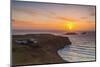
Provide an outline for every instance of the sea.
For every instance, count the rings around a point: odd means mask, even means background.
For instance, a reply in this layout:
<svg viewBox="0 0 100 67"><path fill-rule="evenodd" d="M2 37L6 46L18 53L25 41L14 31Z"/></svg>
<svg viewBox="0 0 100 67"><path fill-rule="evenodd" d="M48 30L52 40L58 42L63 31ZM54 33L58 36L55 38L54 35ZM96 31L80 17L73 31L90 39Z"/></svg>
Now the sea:
<svg viewBox="0 0 100 67"><path fill-rule="evenodd" d="M73 35L62 35L65 37L69 37L69 38L72 43L71 45L67 46L67 45L63 48L59 50L58 49L58 53L63 59L63 60L71 62L76 62L91 61L95 61L96 59L96 39L95 32L88 32L87 34L83 34Z"/></svg>
<svg viewBox="0 0 100 67"><path fill-rule="evenodd" d="M80 33L73 35L66 35L63 33L58 33L60 32L55 33L53 32L52 34L61 36L66 37L68 37L72 43L72 44L68 46L67 43L65 47L58 50L58 53L61 58L66 61L71 62L76 62L91 61L95 61L96 59L96 36L95 32L88 32L85 34L80 34ZM15 31L11 34L16 35L31 34L38 34L42 33L40 34L47 33L47 34L50 33L52 32L39 32L25 31L18 31L20 32L16 31L15 33Z"/></svg>

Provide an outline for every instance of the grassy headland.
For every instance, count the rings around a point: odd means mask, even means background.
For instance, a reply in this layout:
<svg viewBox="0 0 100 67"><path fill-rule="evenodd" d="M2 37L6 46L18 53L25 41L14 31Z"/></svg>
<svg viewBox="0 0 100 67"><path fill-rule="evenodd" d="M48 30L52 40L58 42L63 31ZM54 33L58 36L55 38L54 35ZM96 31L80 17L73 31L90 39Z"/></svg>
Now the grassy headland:
<svg viewBox="0 0 100 67"><path fill-rule="evenodd" d="M12 61L13 65L19 65L34 64L46 64L51 63L49 64L54 63L60 63L67 62L63 60L57 53L58 50L62 48L66 45L70 45L71 43L68 37L54 36L56 35L48 34L28 34L26 35L13 35L12 38L12 58L13 56ZM16 43L16 40L20 40L29 39L32 38L36 40L37 42L38 43L34 43L25 45ZM35 45L37 46L34 46Z"/></svg>

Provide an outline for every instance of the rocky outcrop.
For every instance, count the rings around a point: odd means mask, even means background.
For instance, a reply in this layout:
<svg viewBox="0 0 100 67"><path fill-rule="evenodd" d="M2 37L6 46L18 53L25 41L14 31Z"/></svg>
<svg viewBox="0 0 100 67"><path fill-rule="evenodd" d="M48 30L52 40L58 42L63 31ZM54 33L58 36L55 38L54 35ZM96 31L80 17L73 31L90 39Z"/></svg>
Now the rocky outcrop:
<svg viewBox="0 0 100 67"><path fill-rule="evenodd" d="M57 51L62 48L66 45L71 45L71 43L68 37L57 36L49 34L29 34L27 35L15 35L11 37L13 37L13 41L11 42L13 42L12 47L13 48L12 51L12 58L13 56L12 60L14 65L19 65L34 64L41 64L56 63L60 63L67 62L65 61L58 55ZM27 43L27 45L17 45L19 44L15 42L16 40L21 39L21 40L26 39L31 39L29 38L33 39L32 38L36 40L37 42L38 43L34 43L34 42L30 44Z"/></svg>
<svg viewBox="0 0 100 67"><path fill-rule="evenodd" d="M78 33L72 32L68 32L70 33L65 33L65 35L78 35Z"/></svg>
<svg viewBox="0 0 100 67"><path fill-rule="evenodd" d="M83 35L87 34L87 32L83 32L80 34L84 34Z"/></svg>

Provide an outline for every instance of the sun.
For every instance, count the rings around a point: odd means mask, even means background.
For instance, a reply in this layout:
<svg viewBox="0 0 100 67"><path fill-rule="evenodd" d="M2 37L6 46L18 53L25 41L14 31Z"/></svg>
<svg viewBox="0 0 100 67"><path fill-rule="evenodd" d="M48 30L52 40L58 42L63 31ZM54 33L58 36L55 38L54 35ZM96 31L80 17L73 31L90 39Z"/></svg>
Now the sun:
<svg viewBox="0 0 100 67"><path fill-rule="evenodd" d="M74 29L75 25L75 22L70 22L72 21L68 22L67 23L67 27L69 31L70 29L70 31Z"/></svg>

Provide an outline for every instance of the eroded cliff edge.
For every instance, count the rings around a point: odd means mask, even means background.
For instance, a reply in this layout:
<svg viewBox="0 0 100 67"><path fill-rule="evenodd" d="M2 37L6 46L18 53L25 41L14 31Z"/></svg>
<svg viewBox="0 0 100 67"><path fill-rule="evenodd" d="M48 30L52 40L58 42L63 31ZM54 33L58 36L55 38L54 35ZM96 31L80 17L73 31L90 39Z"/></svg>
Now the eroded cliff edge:
<svg viewBox="0 0 100 67"><path fill-rule="evenodd" d="M20 65L35 64L42 64L61 63L67 62L68 61L64 61L58 54L57 51L62 48L66 45L71 45L71 43L68 37L64 37L50 34L28 34L26 35L13 35L12 38L12 64L15 65ZM31 39L33 39L33 42L28 41ZM24 43L22 42L21 44L21 41L27 41ZM20 42L15 42L18 41Z"/></svg>

